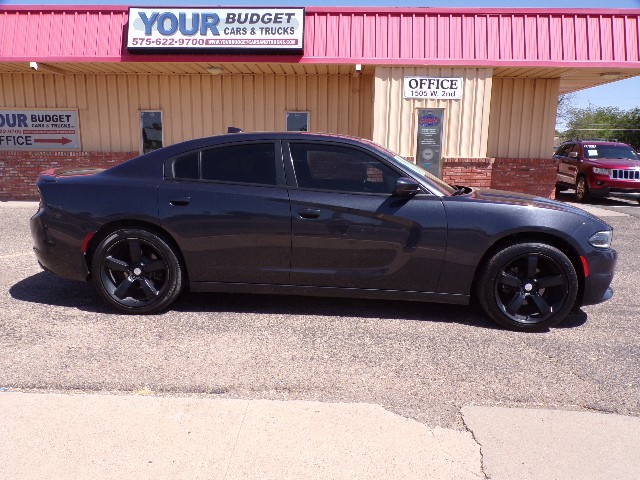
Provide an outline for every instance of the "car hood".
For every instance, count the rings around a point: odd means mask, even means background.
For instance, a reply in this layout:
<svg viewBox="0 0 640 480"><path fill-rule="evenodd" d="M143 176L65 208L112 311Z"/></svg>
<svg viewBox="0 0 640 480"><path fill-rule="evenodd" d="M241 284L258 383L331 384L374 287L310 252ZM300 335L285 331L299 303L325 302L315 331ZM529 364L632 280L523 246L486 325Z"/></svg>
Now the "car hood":
<svg viewBox="0 0 640 480"><path fill-rule="evenodd" d="M595 166L599 166L603 168L636 168L640 167L640 161L638 160L615 158L608 159L604 158L601 158L596 160L588 160L589 163Z"/></svg>
<svg viewBox="0 0 640 480"><path fill-rule="evenodd" d="M547 198L522 193L489 189L473 189L472 193L467 196L471 200L528 207L542 208L568 212L587 217L594 218L598 218L580 208Z"/></svg>

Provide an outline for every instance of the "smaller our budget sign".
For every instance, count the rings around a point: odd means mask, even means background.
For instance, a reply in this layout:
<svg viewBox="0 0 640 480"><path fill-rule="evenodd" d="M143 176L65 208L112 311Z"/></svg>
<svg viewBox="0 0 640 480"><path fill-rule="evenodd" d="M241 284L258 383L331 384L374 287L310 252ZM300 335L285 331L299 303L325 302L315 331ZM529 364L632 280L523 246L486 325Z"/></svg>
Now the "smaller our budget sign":
<svg viewBox="0 0 640 480"><path fill-rule="evenodd" d="M77 110L12 110L0 109L0 150L75 150L80 149L80 145Z"/></svg>
<svg viewBox="0 0 640 480"><path fill-rule="evenodd" d="M414 76L409 77L404 77L404 99L432 99L455 100L462 99L463 87L463 78L420 77Z"/></svg>

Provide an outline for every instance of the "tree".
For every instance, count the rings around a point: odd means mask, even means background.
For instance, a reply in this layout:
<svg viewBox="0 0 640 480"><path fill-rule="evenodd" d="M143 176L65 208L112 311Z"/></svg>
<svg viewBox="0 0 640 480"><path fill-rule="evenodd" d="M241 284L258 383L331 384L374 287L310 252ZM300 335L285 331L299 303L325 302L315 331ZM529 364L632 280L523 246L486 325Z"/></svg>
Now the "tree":
<svg viewBox="0 0 640 480"><path fill-rule="evenodd" d="M563 114L563 118L566 129L559 134L563 141L577 139L594 139L617 140L631 145L635 148L640 148L640 108L625 110L615 107L597 107L590 105L585 108L568 107Z"/></svg>
<svg viewBox="0 0 640 480"><path fill-rule="evenodd" d="M560 95L558 98L557 115L557 123L561 124L565 124L570 118L570 112L574 109L575 93L568 93Z"/></svg>

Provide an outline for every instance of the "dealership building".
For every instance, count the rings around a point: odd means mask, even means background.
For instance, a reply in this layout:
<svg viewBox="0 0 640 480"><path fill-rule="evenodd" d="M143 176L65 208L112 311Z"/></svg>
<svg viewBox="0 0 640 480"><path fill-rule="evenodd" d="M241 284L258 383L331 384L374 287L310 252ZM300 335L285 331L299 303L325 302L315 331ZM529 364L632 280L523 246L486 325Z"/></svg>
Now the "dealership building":
<svg viewBox="0 0 640 480"><path fill-rule="evenodd" d="M418 163L451 183L496 188L552 196L555 180L552 156L558 95L640 75L640 9L522 9L311 7L302 8L196 7L191 8L86 6L0 7L0 200L37 198L35 183L39 171L54 167L110 166L151 150L193 138L222 134L237 127L245 131L303 130L344 134L370 139Z"/></svg>

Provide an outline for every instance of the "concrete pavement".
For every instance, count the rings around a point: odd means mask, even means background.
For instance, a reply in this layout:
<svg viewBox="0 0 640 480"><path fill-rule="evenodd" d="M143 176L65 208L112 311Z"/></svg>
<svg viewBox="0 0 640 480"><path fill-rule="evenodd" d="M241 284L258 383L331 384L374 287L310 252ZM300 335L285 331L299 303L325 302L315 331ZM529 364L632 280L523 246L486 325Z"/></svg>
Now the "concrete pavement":
<svg viewBox="0 0 640 480"><path fill-rule="evenodd" d="M201 479L337 479L440 478L473 479L482 478L480 452L470 433L439 428L432 430L417 422L388 412L374 404L339 404L293 401L239 400L118 395L26 393L0 392L0 478L13 479Z"/></svg>
<svg viewBox="0 0 640 480"><path fill-rule="evenodd" d="M402 417L370 404L341 404L317 402L220 399L143 395L29 393L5 391L0 393L0 478L23 479L105 479L109 478L234 479L480 479L636 479L640 470L640 418L586 412L466 406L461 413L468 431L434 428Z"/></svg>
<svg viewBox="0 0 640 480"><path fill-rule="evenodd" d="M565 411L542 409L523 409L475 406L462 408L462 413L466 426L474 433L474 437L482 447L484 471L489 479L607 479L638 479L640 474L640 418L583 411Z"/></svg>

